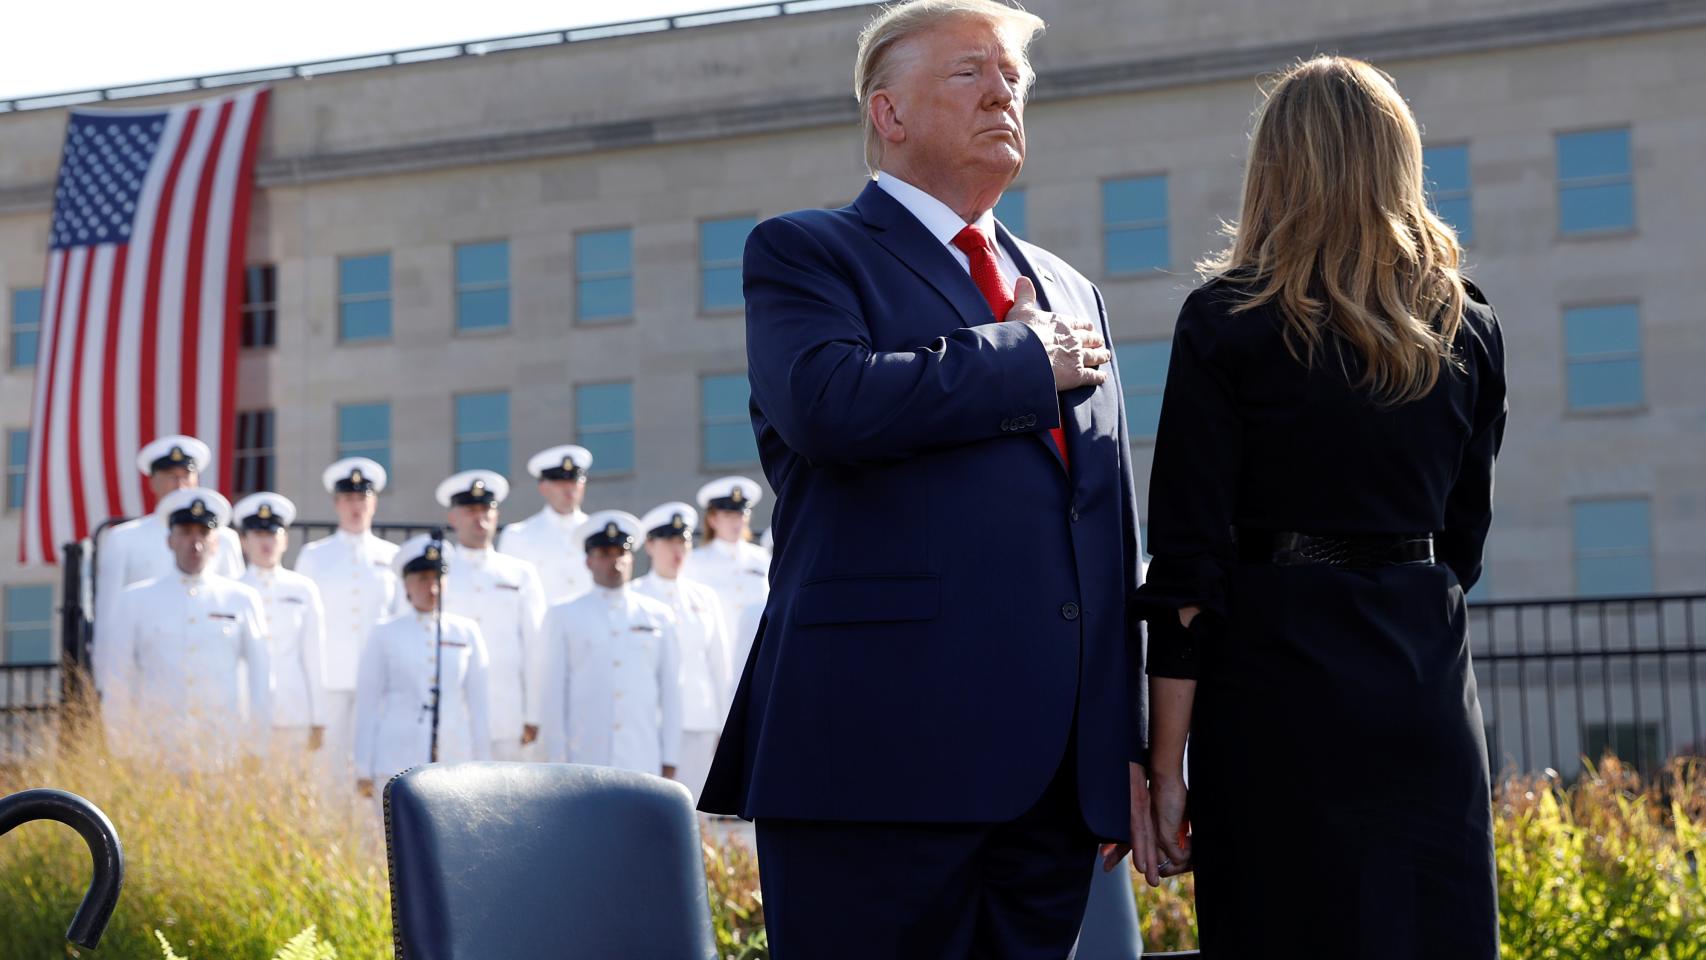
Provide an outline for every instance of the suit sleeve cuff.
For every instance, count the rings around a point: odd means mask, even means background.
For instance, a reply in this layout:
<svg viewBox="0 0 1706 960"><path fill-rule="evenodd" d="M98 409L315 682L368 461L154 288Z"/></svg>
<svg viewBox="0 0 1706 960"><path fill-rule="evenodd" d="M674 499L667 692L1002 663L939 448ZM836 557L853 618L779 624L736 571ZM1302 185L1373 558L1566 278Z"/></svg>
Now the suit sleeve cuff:
<svg viewBox="0 0 1706 960"><path fill-rule="evenodd" d="M1179 679L1199 679L1202 647L1205 642L1211 642L1218 625L1213 613L1205 609L1199 612L1188 628L1180 624L1176 611L1170 610L1148 621L1148 652L1146 667L1149 676Z"/></svg>

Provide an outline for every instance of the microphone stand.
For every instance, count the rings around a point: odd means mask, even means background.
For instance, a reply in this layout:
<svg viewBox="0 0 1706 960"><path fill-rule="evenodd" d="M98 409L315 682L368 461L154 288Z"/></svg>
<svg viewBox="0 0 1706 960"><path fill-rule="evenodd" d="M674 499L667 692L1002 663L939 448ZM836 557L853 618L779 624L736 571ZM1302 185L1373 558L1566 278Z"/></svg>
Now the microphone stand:
<svg viewBox="0 0 1706 960"><path fill-rule="evenodd" d="M431 729L429 761L435 763L439 761L439 736L442 671L443 629L442 615L448 578L448 563L445 559L442 528L434 527L431 531L432 545L436 548L441 564L445 569L440 573L440 592L434 611L435 644L434 657L435 666L433 683L431 689Z"/></svg>

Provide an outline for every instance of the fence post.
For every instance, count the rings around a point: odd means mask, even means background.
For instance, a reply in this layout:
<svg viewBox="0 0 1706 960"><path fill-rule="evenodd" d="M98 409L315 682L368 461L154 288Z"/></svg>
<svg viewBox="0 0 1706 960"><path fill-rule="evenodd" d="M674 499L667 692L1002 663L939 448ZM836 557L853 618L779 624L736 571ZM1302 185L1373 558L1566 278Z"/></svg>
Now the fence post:
<svg viewBox="0 0 1706 960"><path fill-rule="evenodd" d="M83 606L83 561L85 549L81 542L64 545L62 559L62 581L60 615L60 661L61 701L58 713L57 731L62 748L81 735L81 721L85 719L79 705L94 702L90 685L89 625Z"/></svg>

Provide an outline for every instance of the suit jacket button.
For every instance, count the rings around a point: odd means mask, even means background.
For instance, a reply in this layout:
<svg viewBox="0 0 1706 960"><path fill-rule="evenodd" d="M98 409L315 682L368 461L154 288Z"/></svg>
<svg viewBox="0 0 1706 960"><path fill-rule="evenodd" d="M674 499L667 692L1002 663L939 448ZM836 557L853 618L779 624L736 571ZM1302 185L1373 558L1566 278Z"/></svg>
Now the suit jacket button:
<svg viewBox="0 0 1706 960"><path fill-rule="evenodd" d="M1012 429L1012 420L1008 419L1004 419L1001 423L1001 430L1004 432L1010 432Z"/></svg>
<svg viewBox="0 0 1706 960"><path fill-rule="evenodd" d="M1070 511L1070 520L1075 523L1080 520L1080 514L1076 507L1073 507Z"/></svg>
<svg viewBox="0 0 1706 960"><path fill-rule="evenodd" d="M1027 415L1025 419L1025 425L1028 427L1037 425L1037 417L1034 415Z"/></svg>
<svg viewBox="0 0 1706 960"><path fill-rule="evenodd" d="M1074 621L1079 617L1080 609L1076 603L1072 602L1067 602L1061 606L1061 614L1063 618L1069 621Z"/></svg>

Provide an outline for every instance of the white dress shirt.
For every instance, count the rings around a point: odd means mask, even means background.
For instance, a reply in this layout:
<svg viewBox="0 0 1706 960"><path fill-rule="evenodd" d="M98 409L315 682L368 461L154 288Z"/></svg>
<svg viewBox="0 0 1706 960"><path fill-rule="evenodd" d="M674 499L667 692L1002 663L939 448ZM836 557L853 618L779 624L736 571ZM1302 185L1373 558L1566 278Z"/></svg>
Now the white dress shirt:
<svg viewBox="0 0 1706 960"><path fill-rule="evenodd" d="M376 624L402 613L406 604L401 585L391 566L398 546L370 533L354 534L341 530L303 546L296 561L295 571L313 580L319 590L325 615L323 684L328 691L354 692L356 685L357 668L366 638Z"/></svg>
<svg viewBox="0 0 1706 960"><path fill-rule="evenodd" d="M170 528L164 516L157 512L109 527L101 536L96 553L95 584L95 624L93 662L97 687L104 691L105 655L102 651L101 623L111 612L126 587L144 581L178 573L176 560L167 544ZM233 579L240 578L245 567L238 537L231 528L222 526L214 533L220 545L207 572Z"/></svg>
<svg viewBox="0 0 1706 960"><path fill-rule="evenodd" d="M174 567L173 574L126 587L113 605L103 634L111 673L102 699L110 743L127 752L142 751L177 769L205 768L234 758L243 751L264 754L271 730L270 659L265 640L261 599L251 587L220 575L186 575Z"/></svg>
<svg viewBox="0 0 1706 960"><path fill-rule="evenodd" d="M876 183L915 216L938 241L945 245L960 266L970 272L969 261L965 253L952 244L952 240L969 224L939 199L887 172L882 172ZM993 210L986 210L971 224L978 227L995 247L998 265L1001 273L1011 290L1021 274L1010 254L997 238Z"/></svg>
<svg viewBox="0 0 1706 960"><path fill-rule="evenodd" d="M584 543L576 542L575 535L588 516L579 509L570 514L561 514L547 504L543 509L525 520L509 525L500 533L496 548L501 552L528 561L536 567L548 603L554 604L572 599L592 589L593 584L586 562Z"/></svg>
<svg viewBox="0 0 1706 960"><path fill-rule="evenodd" d="M275 727L306 727L326 725L323 673L325 638L325 619L319 591L313 580L297 572L279 567L268 569L250 566L240 580L254 589L260 597L272 671L272 722Z"/></svg>
<svg viewBox="0 0 1706 960"><path fill-rule="evenodd" d="M491 738L488 722L487 653L478 627L468 619L447 613L442 616L442 662L434 655L439 628L433 616L412 611L374 627L363 652L356 693L355 765L357 779L373 779L378 787L395 774L430 761L432 730L432 690L436 673L440 679L439 720L439 759L441 763L491 759Z"/></svg>
<svg viewBox="0 0 1706 960"><path fill-rule="evenodd" d="M720 733L728 705L732 699L732 665L733 646L717 594L708 586L683 578L669 579L652 572L634 582L633 590L669 605L675 616L680 664L682 708L682 727L684 731Z"/></svg>
<svg viewBox="0 0 1706 960"><path fill-rule="evenodd" d="M538 635L547 606L537 572L529 562L495 551L458 548L450 560L450 569L444 580L443 604L445 611L469 618L478 626L489 656L488 682L490 731L494 740L520 740L524 725L540 725L539 695L543 657Z"/></svg>
<svg viewBox="0 0 1706 960"><path fill-rule="evenodd" d="M544 630L547 651L545 705L548 716L544 731L548 760L619 767L658 775L664 766L677 766L681 729L681 683L674 613L664 603L626 587L611 589L599 587L570 602L551 607Z"/></svg>

